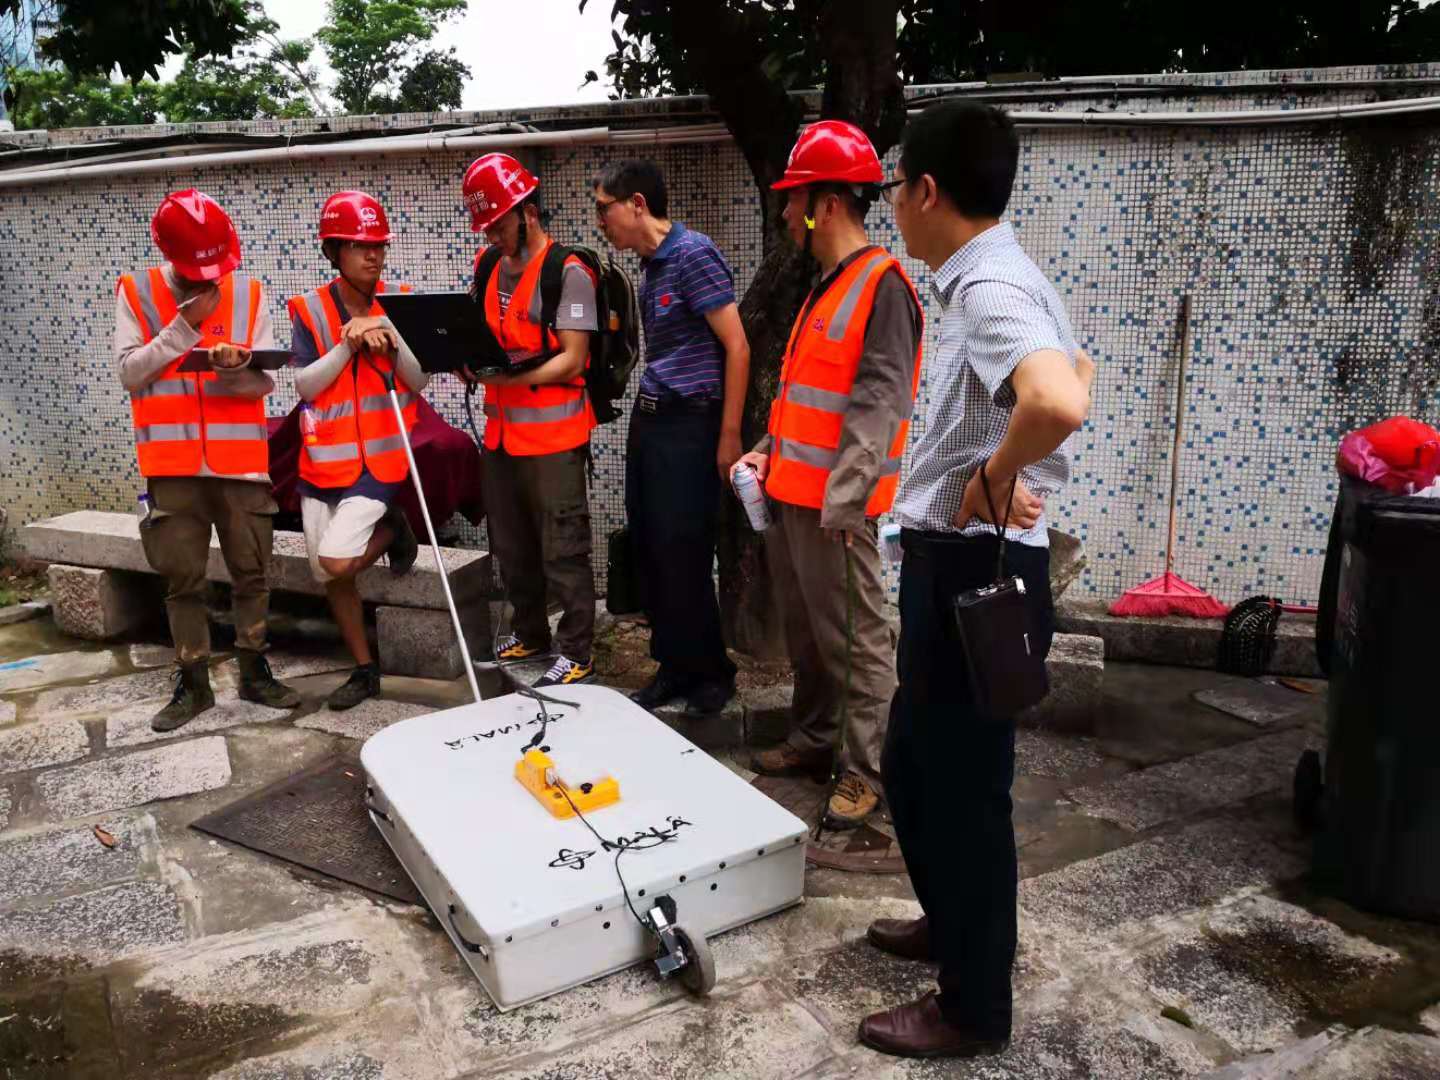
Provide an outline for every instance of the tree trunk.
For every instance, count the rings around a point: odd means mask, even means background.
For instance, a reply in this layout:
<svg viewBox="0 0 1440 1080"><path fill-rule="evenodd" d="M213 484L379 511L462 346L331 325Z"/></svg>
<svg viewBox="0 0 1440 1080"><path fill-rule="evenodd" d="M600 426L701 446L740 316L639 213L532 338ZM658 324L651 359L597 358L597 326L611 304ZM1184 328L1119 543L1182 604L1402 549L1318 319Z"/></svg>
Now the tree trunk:
<svg viewBox="0 0 1440 1080"><path fill-rule="evenodd" d="M749 167L761 195L764 245L763 262L739 306L751 350L751 372L741 440L748 450L763 435L778 383L784 349L794 319L815 277L815 263L790 243L781 215L785 200L769 188L781 176L803 117L798 104L781 85L758 71L740 16L722 0L689 0L667 6L676 45L696 68L714 106L725 121ZM882 155L896 140L904 123L903 93L895 66L898 0L797 0L797 10L813 21L825 55L827 72L822 109L823 117L848 120L866 129ZM735 649L759 656L784 655L784 645L778 606L789 598L774 597L760 533L754 533L736 499L726 499L718 548L721 605L727 639Z"/></svg>

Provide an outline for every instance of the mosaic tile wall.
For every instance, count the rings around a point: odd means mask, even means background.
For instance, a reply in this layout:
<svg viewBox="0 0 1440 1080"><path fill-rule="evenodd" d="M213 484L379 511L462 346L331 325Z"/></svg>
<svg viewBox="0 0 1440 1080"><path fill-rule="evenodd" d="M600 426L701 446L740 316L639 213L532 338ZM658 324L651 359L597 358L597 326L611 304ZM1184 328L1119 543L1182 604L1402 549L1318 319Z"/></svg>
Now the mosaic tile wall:
<svg viewBox="0 0 1440 1080"><path fill-rule="evenodd" d="M1440 207L1436 187L1440 121L1423 117L1368 124L1226 128L1026 129L1011 217L1026 248L1061 290L1081 340L1100 364L1091 420L1077 438L1074 483L1052 509L1058 526L1083 536L1092 561L1083 586L1107 598L1157 573L1163 564L1181 296L1193 296L1192 349L1181 473L1179 573L1230 602L1263 590L1297 603L1315 601L1334 492L1333 450L1343 431L1396 411L1440 421L1436 402ZM147 218L166 190L194 184L220 198L239 222L249 272L262 278L276 319L286 298L327 276L312 231L320 202L341 186L368 188L386 204L397 235L387 276L430 289L458 287L475 247L454 194L469 153L420 157L362 158L169 173L0 190L0 321L10 345L0 359L0 500L18 521L78 508L129 509L137 486L127 402L114 373L110 347L114 276L152 261ZM673 216L710 235L731 260L743 291L760 254L758 203L742 160L727 143L656 148L671 183ZM598 242L586 180L617 149L587 146L536 154L557 235ZM623 518L623 421L596 433L593 497L597 541ZM463 425L462 394L451 380L439 380L430 396L447 420ZM882 205L871 213L875 240L899 249L890 213ZM1388 74L1370 69L1315 73L1326 84ZM284 378L269 407L274 415L294 406L294 390ZM1124 104L1126 109L1178 107L1170 97ZM907 262L928 303L927 269ZM928 387L922 387L915 435L922 429ZM1429 67L1395 74L1428 78Z"/></svg>

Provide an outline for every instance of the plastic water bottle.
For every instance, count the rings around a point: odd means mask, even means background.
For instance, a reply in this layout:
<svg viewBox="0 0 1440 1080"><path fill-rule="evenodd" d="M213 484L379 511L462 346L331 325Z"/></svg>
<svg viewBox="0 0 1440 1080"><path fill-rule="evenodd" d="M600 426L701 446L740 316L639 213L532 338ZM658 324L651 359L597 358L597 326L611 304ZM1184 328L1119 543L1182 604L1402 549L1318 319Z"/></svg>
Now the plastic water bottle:
<svg viewBox="0 0 1440 1080"><path fill-rule="evenodd" d="M153 523L154 505L152 497L148 492L141 492L137 498L137 517L141 530L148 527Z"/></svg>
<svg viewBox="0 0 1440 1080"><path fill-rule="evenodd" d="M300 406L300 428L304 445L313 447L318 441L318 424L314 410L310 403L302 402Z"/></svg>
<svg viewBox="0 0 1440 1080"><path fill-rule="evenodd" d="M731 473L732 487L745 510L753 530L757 532L763 532L771 526L772 521L763 488L756 475L754 468L744 463L737 463Z"/></svg>
<svg viewBox="0 0 1440 1080"><path fill-rule="evenodd" d="M882 549L887 559L893 564L899 565L903 560L903 549L901 541L901 527L898 523L892 522L887 524L880 529L879 536Z"/></svg>

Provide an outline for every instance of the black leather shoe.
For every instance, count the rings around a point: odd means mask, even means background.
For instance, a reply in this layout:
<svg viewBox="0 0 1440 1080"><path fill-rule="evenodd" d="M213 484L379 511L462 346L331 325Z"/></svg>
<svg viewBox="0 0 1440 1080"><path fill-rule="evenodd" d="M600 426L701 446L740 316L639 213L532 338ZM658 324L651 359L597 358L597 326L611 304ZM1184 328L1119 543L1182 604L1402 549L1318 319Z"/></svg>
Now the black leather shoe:
<svg viewBox="0 0 1440 1080"><path fill-rule="evenodd" d="M710 715L720 713L736 694L733 680L716 680L702 683L687 696L687 713L693 715Z"/></svg>
<svg viewBox="0 0 1440 1080"><path fill-rule="evenodd" d="M629 695L631 700L644 709L653 710L664 706L686 695L691 685L686 681L670 675L662 669L647 685Z"/></svg>
<svg viewBox="0 0 1440 1080"><path fill-rule="evenodd" d="M862 1021L859 1031L860 1041L873 1049L897 1056L920 1058L954 1057L961 1058L996 1055L1008 1048L1008 1037L992 1037L952 1024L942 1014L936 994L932 991L914 1002L873 1014Z"/></svg>

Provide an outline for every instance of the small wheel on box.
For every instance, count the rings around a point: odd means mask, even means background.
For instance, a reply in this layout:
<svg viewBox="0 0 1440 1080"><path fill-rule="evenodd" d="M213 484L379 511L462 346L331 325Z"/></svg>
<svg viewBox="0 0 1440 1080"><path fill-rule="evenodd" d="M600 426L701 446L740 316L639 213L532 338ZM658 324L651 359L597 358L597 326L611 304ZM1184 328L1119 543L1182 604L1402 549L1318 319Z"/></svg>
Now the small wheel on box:
<svg viewBox="0 0 1440 1080"><path fill-rule="evenodd" d="M687 956L687 963L679 973L680 983L694 996L706 996L715 986L717 977L714 959L703 936L693 934L682 925L675 925L674 932Z"/></svg>
<svg viewBox="0 0 1440 1080"><path fill-rule="evenodd" d="M1306 832L1315 830L1320 823L1322 797L1324 788L1323 771L1319 753L1313 749L1307 749L1302 753L1295 770L1293 786L1293 811L1296 824Z"/></svg>

